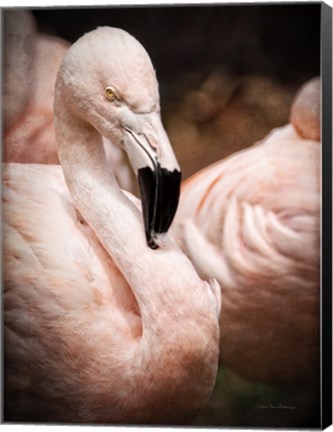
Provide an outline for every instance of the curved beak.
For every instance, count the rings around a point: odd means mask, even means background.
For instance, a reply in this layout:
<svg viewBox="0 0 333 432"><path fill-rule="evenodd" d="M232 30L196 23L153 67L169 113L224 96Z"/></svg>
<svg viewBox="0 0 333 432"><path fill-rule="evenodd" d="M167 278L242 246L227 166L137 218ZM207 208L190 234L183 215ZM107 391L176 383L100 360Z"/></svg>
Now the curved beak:
<svg viewBox="0 0 333 432"><path fill-rule="evenodd" d="M145 231L147 243L150 248L154 249L158 248L158 239L159 235L167 232L175 215L177 209L180 193L181 173L173 151L166 133L163 127L159 114L155 113L140 116L140 120L135 127L124 126L125 136L125 149L129 157L130 162L137 176L140 190Z"/></svg>

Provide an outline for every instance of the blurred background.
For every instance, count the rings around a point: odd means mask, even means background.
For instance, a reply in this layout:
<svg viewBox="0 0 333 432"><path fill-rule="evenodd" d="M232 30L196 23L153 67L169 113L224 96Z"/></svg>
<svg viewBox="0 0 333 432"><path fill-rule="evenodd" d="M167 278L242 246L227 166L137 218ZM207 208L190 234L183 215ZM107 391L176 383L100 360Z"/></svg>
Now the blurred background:
<svg viewBox="0 0 333 432"><path fill-rule="evenodd" d="M60 37L72 43L84 33L102 25L124 28L140 41L149 53L156 71L160 87L162 118L181 167L184 179L204 167L260 140L274 128L288 123L290 104L297 90L309 79L320 74L320 3L237 5L157 6L152 7L46 8L30 9L36 20L39 31ZM258 383L246 382L225 368L220 368L214 392L208 406L199 413L192 423L197 426L266 427L311 428L320 427L320 410L319 387L309 388L277 388Z"/></svg>

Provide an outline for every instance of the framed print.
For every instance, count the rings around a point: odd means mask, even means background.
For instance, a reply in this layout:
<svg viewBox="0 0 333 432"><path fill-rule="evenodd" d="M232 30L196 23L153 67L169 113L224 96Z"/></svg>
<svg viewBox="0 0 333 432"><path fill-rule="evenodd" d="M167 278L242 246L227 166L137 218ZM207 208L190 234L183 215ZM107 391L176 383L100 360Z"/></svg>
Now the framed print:
<svg viewBox="0 0 333 432"><path fill-rule="evenodd" d="M323 429L332 424L332 8L323 2L286 3L133 5L2 8L2 260L3 374L2 421L6 424L108 425L225 428Z"/></svg>

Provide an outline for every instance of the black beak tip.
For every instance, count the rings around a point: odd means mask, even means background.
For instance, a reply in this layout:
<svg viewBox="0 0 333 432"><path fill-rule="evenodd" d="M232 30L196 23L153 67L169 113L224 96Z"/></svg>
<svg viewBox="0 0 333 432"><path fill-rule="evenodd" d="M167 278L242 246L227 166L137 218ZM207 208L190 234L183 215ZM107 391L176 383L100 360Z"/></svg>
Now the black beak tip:
<svg viewBox="0 0 333 432"><path fill-rule="evenodd" d="M151 249L155 250L159 248L159 246L155 241L152 235L149 235L149 238L147 238L147 244Z"/></svg>
<svg viewBox="0 0 333 432"><path fill-rule="evenodd" d="M144 218L147 243L151 249L155 249L159 248L155 240L156 234L161 234L167 232L175 215L178 205L180 193L181 176L181 172L176 169L172 171L160 167L159 163L157 163L154 171L149 167L141 168L138 173L138 177L142 201L143 216Z"/></svg>

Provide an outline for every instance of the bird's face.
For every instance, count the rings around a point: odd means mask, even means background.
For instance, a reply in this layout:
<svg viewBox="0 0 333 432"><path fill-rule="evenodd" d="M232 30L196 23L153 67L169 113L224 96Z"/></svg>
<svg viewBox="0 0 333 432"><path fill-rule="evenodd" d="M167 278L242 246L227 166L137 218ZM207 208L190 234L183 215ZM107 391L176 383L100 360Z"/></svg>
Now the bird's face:
<svg viewBox="0 0 333 432"><path fill-rule="evenodd" d="M147 243L152 248L157 248L157 236L167 231L174 217L178 204L180 190L181 172L167 135L162 124L159 110L158 99L146 110L138 104L135 109L118 88L113 85L107 85L104 90L106 102L110 106L106 108L107 115L97 128L101 134L126 151L133 169L137 176L140 188ZM110 115L112 122L106 122Z"/></svg>
<svg viewBox="0 0 333 432"><path fill-rule="evenodd" d="M126 151L133 169L137 176L140 187L147 242L151 248L157 248L157 236L167 231L174 217L179 199L181 174L179 167L167 135L161 122L158 87L155 73L148 55L139 42L122 30L106 27L87 34L72 46L68 55L71 61L67 61L66 73L62 74L70 91L68 95L68 101L79 116L90 124L103 136ZM73 58L77 68L70 70L68 65L73 64Z"/></svg>

